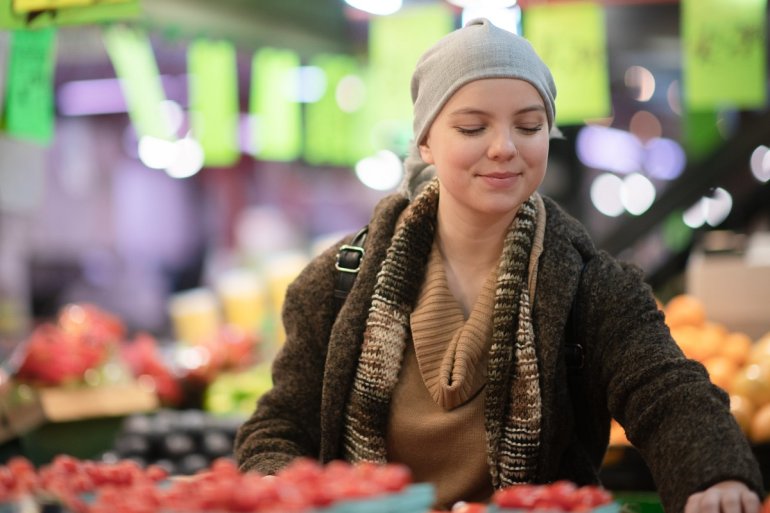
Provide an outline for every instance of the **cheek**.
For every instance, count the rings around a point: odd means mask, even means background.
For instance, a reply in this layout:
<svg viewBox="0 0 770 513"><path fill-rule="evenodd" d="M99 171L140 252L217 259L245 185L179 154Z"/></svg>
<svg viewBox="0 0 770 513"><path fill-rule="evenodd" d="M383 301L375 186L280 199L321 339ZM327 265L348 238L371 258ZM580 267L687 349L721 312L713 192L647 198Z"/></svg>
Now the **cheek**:
<svg viewBox="0 0 770 513"><path fill-rule="evenodd" d="M549 141L544 141L534 140L522 143L519 147L520 152L525 159L533 165L546 162L549 154Z"/></svg>
<svg viewBox="0 0 770 513"><path fill-rule="evenodd" d="M461 169L470 168L484 156L485 152L483 146L472 140L470 141L465 140L450 144L443 145L440 152L433 151L437 166L443 166L452 169Z"/></svg>

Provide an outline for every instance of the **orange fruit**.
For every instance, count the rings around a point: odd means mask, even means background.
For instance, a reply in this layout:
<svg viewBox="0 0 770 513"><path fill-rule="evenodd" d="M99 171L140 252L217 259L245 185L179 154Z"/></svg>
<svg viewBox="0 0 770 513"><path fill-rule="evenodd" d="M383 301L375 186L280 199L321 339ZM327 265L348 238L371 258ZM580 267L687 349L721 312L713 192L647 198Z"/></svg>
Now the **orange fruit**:
<svg viewBox="0 0 770 513"><path fill-rule="evenodd" d="M749 435L750 440L755 443L770 442L770 404L767 404L757 409L751 420Z"/></svg>
<svg viewBox="0 0 770 513"><path fill-rule="evenodd" d="M629 440L627 439L624 428L614 419L612 419L610 429L609 444L613 446L630 446L631 444Z"/></svg>
<svg viewBox="0 0 770 513"><path fill-rule="evenodd" d="M725 336L720 347L719 354L730 359L740 367L746 363L753 344L752 339L746 334L742 332L731 332Z"/></svg>
<svg viewBox="0 0 770 513"><path fill-rule="evenodd" d="M665 306L664 311L666 322L671 328L685 325L696 326L702 326L706 320L706 315L705 308L701 300L691 295L685 294L682 294L672 297Z"/></svg>
<svg viewBox="0 0 770 513"><path fill-rule="evenodd" d="M755 412L755 407L747 397L736 394L730 394L730 410L744 434L748 436L751 429L751 422Z"/></svg>
<svg viewBox="0 0 770 513"><path fill-rule="evenodd" d="M685 355L689 358L694 358L698 350L698 346L700 337L700 330L696 327L688 325L682 325L680 326L671 328L670 331L672 337Z"/></svg>
<svg viewBox="0 0 770 513"><path fill-rule="evenodd" d="M770 337L764 336L755 343L752 346L747 357L747 363L763 363L770 362Z"/></svg>
<svg viewBox="0 0 770 513"><path fill-rule="evenodd" d="M718 354L723 338L726 332L721 325L714 323L705 323L699 327L688 325L681 325L670 329L671 335L687 357L702 362L707 359Z"/></svg>
<svg viewBox="0 0 770 513"><path fill-rule="evenodd" d="M770 369L767 365L749 364L738 371L730 383L728 391L732 394L737 394L747 397L756 407L760 407L770 403Z"/></svg>
<svg viewBox="0 0 770 513"><path fill-rule="evenodd" d="M725 390L729 389L733 379L738 371L739 367L733 360L723 356L716 355L708 358L702 362L706 368L713 384Z"/></svg>

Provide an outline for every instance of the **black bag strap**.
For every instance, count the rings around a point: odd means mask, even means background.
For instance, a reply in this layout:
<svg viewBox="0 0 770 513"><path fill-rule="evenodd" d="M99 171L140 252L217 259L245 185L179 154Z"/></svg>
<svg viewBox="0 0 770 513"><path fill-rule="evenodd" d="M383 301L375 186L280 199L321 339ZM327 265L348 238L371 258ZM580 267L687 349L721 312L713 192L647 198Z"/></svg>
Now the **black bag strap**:
<svg viewBox="0 0 770 513"><path fill-rule="evenodd" d="M360 269L361 263L365 255L364 244L368 231L368 226L365 226L356 233L350 243L341 245L337 254L335 268L338 272L334 291L333 295L335 304L335 317L344 303L351 289Z"/></svg>

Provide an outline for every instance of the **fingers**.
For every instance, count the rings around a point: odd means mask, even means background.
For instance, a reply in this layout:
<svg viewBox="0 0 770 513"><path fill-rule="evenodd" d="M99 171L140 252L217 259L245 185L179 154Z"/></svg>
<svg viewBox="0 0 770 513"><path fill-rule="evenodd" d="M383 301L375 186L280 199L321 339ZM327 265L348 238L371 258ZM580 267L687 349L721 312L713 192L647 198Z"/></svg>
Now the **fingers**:
<svg viewBox="0 0 770 513"><path fill-rule="evenodd" d="M684 513L759 513L761 505L759 499L756 494L747 489L721 488L713 487L701 492L695 493L689 497L685 507Z"/></svg>
<svg viewBox="0 0 770 513"><path fill-rule="evenodd" d="M746 513L759 513L761 509L761 502L758 496L754 493L750 491L745 491L741 496L743 507L743 511Z"/></svg>

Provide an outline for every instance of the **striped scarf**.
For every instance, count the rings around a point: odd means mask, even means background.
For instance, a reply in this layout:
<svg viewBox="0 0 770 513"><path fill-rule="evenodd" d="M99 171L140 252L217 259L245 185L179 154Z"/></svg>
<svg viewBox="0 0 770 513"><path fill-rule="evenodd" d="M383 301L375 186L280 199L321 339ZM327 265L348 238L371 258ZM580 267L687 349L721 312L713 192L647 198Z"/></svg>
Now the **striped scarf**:
<svg viewBox="0 0 770 513"><path fill-rule="evenodd" d="M541 402L538 370L527 280L529 258L534 238L537 212L535 201L533 196L521 206L506 236L498 271L493 322L493 340L490 348L485 408L488 458L493 485L497 488L516 483L529 482L534 478L539 445L541 418ZM439 189L437 180L433 179L408 207L401 227L397 230L377 278L365 330L362 349L346 413L344 436L344 456L349 461L386 462L385 431L390 410L390 399L397 382L409 332L409 318L422 283L435 232Z"/></svg>

